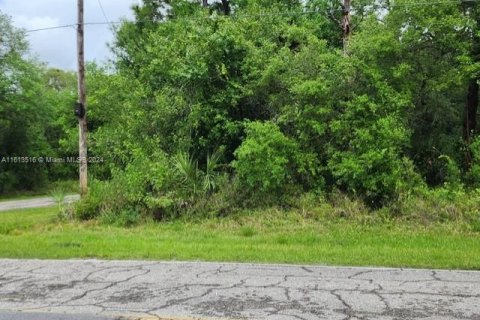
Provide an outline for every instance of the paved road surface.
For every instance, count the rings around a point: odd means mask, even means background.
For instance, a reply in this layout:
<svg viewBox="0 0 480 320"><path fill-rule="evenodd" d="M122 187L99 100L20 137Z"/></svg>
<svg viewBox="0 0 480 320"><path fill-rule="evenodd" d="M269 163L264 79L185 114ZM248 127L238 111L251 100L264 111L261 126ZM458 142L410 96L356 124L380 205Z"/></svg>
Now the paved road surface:
<svg viewBox="0 0 480 320"><path fill-rule="evenodd" d="M126 316L143 315L158 316L163 319L214 319L303 320L334 319L428 319L435 320L458 319L480 319L480 272L357 268L345 268L302 266L205 263L75 260L66 261L0 260L0 314L0 320L7 311L19 312L43 312L107 316ZM77 320L72 317L61 320Z"/></svg>
<svg viewBox="0 0 480 320"><path fill-rule="evenodd" d="M5 211L17 209L34 208L51 206L57 204L53 197L41 197L35 198L22 200L18 200L0 201L0 212ZM79 200L79 195L67 195L64 200L65 203L70 203Z"/></svg>
<svg viewBox="0 0 480 320"><path fill-rule="evenodd" d="M10 312L4 312L0 311L0 320L115 320L115 317L101 317L84 314L63 314L41 313L33 313Z"/></svg>

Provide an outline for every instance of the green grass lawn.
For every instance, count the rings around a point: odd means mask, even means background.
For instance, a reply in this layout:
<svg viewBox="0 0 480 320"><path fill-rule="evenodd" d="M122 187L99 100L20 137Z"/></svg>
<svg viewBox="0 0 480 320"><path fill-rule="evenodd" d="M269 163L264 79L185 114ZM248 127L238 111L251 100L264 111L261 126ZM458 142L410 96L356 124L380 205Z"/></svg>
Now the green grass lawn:
<svg viewBox="0 0 480 320"><path fill-rule="evenodd" d="M193 260L279 263L294 263L338 265L438 268L453 269L480 269L480 233L470 232L451 224L423 227L405 223L395 223L372 225L363 225L350 221L339 220L330 222L303 217L296 213L284 213L274 210L233 216L228 218L193 221L177 221L165 223L148 223L132 228L122 228L105 225L95 222L57 222L57 207L12 211L0 214L0 258L52 258L56 259L75 258Z"/></svg>

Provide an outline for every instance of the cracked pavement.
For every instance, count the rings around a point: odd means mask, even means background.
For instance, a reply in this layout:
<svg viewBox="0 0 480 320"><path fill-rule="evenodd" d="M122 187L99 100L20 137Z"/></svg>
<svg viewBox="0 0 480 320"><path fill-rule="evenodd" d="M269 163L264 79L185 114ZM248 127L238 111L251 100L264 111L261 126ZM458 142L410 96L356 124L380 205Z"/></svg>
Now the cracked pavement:
<svg viewBox="0 0 480 320"><path fill-rule="evenodd" d="M110 319L172 319L255 319L275 320L298 319L302 320L319 319L433 319L437 320L456 319L480 319L480 272L431 270L371 268L349 268L310 266L188 262L71 260L65 261L31 260L0 260L0 315L15 312L77 315L81 314Z"/></svg>

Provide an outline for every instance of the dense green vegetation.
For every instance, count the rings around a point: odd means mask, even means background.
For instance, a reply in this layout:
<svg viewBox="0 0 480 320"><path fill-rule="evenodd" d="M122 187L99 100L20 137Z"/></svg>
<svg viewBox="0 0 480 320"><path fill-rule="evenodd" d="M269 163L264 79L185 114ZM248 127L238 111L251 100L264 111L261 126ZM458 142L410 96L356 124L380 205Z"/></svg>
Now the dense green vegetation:
<svg viewBox="0 0 480 320"><path fill-rule="evenodd" d="M75 74L58 70L48 69L35 61L24 58L29 49L22 32L12 27L9 18L0 13L0 164L0 194L10 193L20 190L34 190L42 187L50 180L68 179L74 177L76 168L71 166L62 166L45 163L33 163L28 159L39 157L61 157L69 154L63 146L67 138L72 131L67 131L75 126L75 120L71 116L71 106L76 96L76 79Z"/></svg>
<svg viewBox="0 0 480 320"><path fill-rule="evenodd" d="M480 140L477 129L480 67L480 3L473 1L444 1L432 4L410 0L381 1L352 0L352 34L345 38L338 21L342 19L341 0L229 0L202 6L199 1L177 0L143 0L142 4L134 7L135 20L123 23L117 30L112 48L116 56L112 66L90 65L87 71L89 138L90 155L105 159L90 166L92 182L88 196L75 207L75 216L84 219L99 218L131 224L146 216L161 219L183 216L225 216L242 209L264 207L300 208L303 200L315 205L335 202L341 193L364 203L373 214L382 209L389 216L434 221L452 220L466 222L476 231L480 222ZM4 72L0 84L2 122L13 123L18 116L25 122L22 126L1 125L2 154L15 155L51 152L62 155L73 154L76 148L75 119L69 114L74 96L71 74L43 68L21 58L25 45L20 31L12 29L4 16L0 28L7 30L12 43L2 42L0 65L10 72ZM0 192L16 188L30 188L49 176L54 179L72 176L72 166L2 165L0 169Z"/></svg>
<svg viewBox="0 0 480 320"><path fill-rule="evenodd" d="M56 207L5 212L0 213L0 256L12 258L43 258L56 259L79 258L128 259L166 259L216 261L299 263L338 265L408 267L480 270L480 235L467 230L468 226L455 223L421 225L404 221L390 222L380 217L373 221L370 214L363 212L358 204L349 204L352 217L339 219L337 210L327 206L286 212L282 210L271 209L247 213L234 214L228 217L191 220L179 219L161 224L147 221L140 226L127 228L97 221L58 221Z"/></svg>

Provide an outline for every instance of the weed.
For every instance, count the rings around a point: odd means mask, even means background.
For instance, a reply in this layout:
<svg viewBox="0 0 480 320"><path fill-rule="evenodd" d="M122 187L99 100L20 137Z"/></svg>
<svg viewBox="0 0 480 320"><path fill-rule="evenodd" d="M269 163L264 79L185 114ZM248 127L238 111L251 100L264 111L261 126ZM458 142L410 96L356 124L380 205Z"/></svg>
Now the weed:
<svg viewBox="0 0 480 320"><path fill-rule="evenodd" d="M240 234L244 237L254 237L252 236L256 235L256 231L253 227L249 226L245 226L240 229Z"/></svg>
<svg viewBox="0 0 480 320"><path fill-rule="evenodd" d="M121 227L132 227L139 224L141 220L141 214L137 210L131 209L124 209L117 213L110 211L104 212L101 218L103 223Z"/></svg>

